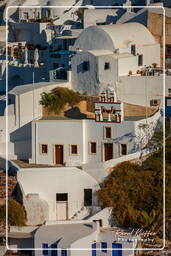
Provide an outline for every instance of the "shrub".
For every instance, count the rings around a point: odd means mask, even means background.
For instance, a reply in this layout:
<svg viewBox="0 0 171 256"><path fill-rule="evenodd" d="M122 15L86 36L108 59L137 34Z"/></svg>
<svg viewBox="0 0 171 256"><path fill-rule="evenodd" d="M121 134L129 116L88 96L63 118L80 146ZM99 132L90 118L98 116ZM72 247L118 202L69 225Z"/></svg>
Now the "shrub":
<svg viewBox="0 0 171 256"><path fill-rule="evenodd" d="M22 226L26 224L26 214L23 206L19 203L13 199L10 198L8 201L8 223L9 225ZM0 223L5 222L6 216L6 207L5 205L0 207Z"/></svg>
<svg viewBox="0 0 171 256"><path fill-rule="evenodd" d="M151 161L154 156L151 156L143 166L141 166L128 162L124 162L114 167L112 172L107 178L101 185L101 189L97 193L98 198L99 202L102 207L112 207L113 211L113 215L119 224L125 227L136 227L148 229L152 230L156 230L162 225L163 201L162 169L155 170L156 164L155 165L156 158L158 163L158 157L154 157L153 161ZM171 197L171 192L168 196L167 200L170 201Z"/></svg>
<svg viewBox="0 0 171 256"><path fill-rule="evenodd" d="M67 104L72 107L80 102L81 98L79 93L74 91L67 88L64 88L58 87L54 89L49 93L45 93L45 91L41 96L40 104L44 106L48 111L52 111L56 113L59 113L64 107Z"/></svg>

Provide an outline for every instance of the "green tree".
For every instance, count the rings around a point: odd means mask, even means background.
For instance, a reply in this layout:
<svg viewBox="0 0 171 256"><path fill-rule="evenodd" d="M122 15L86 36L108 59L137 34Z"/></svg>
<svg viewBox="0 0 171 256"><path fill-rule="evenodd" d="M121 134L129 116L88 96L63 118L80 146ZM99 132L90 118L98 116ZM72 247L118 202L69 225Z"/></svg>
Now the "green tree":
<svg viewBox="0 0 171 256"><path fill-rule="evenodd" d="M101 189L97 192L98 200L102 207L113 207L113 215L120 225L127 227L131 226L134 227L140 227L145 229L149 229L157 232L162 225L163 219L163 176L164 172L163 167L163 150L161 145L156 152L152 154L145 160L143 162L141 166L128 162L124 162L114 167L111 173L101 185ZM171 136L167 134L166 143L166 180L165 178L166 185L166 218L171 217L171 157L170 159L171 151ZM157 142L162 135L158 133L156 137Z"/></svg>
<svg viewBox="0 0 171 256"><path fill-rule="evenodd" d="M49 111L54 111L52 112L58 113L63 109L66 104L67 104L72 107L80 102L81 98L79 93L74 91L67 88L57 87L58 88L54 88L50 93L42 93L40 103L42 105Z"/></svg>

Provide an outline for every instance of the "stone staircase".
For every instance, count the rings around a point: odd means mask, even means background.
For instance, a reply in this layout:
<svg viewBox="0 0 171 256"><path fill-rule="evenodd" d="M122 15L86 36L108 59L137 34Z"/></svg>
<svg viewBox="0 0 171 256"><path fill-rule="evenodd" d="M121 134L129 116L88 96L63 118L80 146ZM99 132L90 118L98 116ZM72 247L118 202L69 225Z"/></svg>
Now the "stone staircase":
<svg viewBox="0 0 171 256"><path fill-rule="evenodd" d="M70 219L71 220L78 220L89 219L87 218L91 217L96 214L100 211L101 211L101 207L95 206L82 206L80 210L73 215Z"/></svg>
<svg viewBox="0 0 171 256"><path fill-rule="evenodd" d="M73 220L81 220L88 216L90 213L90 211L88 207L82 206L80 210L75 213L70 219Z"/></svg>

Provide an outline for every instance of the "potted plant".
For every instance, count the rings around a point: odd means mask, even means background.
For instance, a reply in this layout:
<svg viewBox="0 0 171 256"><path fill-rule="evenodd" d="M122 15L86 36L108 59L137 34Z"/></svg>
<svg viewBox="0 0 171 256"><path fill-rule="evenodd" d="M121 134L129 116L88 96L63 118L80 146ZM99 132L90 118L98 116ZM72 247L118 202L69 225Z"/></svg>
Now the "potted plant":
<svg viewBox="0 0 171 256"><path fill-rule="evenodd" d="M152 67L155 68L157 68L157 63L152 63Z"/></svg>

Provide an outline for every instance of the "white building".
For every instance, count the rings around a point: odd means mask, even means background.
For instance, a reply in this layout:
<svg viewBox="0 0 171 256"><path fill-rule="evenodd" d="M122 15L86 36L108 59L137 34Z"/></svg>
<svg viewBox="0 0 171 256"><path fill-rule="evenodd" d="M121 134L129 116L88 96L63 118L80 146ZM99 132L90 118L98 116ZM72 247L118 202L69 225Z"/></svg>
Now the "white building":
<svg viewBox="0 0 171 256"><path fill-rule="evenodd" d="M156 43L155 39L144 25L137 23L127 23L125 24L119 24L100 26L91 26L85 29L79 36L74 45L74 49L77 50L77 54L72 59L72 84L74 89L91 94L97 94L105 85L109 84L115 87L119 77L122 76L126 76L136 74L142 70L145 66L149 66L155 63L158 65L160 64L160 44Z"/></svg>
<svg viewBox="0 0 171 256"><path fill-rule="evenodd" d="M113 256L117 255L122 256L134 256L136 249L139 245L138 244L141 240L141 236L136 234L136 230L132 233L130 232L134 230L128 229L126 230L115 227L111 228L104 228L100 226L101 221L97 218L95 221L85 220L74 222L73 221L67 222L61 221L61 223L51 224L53 223L47 223L39 227L34 226L30 227L11 227L10 229L8 243L12 251L16 251L20 248L33 248L40 249L33 252L33 256L75 256L75 255L79 256L83 254L87 256Z"/></svg>
<svg viewBox="0 0 171 256"><path fill-rule="evenodd" d="M6 109L5 95L0 100L0 106L1 110L0 115L0 155L5 157L6 151L6 143L8 142L8 151L8 155L9 159L15 159L17 155L21 159L26 159L31 157L31 121L42 116L42 108L40 104L41 94L44 92L48 93L54 88L58 86L63 87L69 87L69 82L64 82L57 81L55 82L47 82L28 84L20 86L17 86L10 91L8 95L8 105ZM7 129L6 124L6 114L8 114L8 140L6 142L6 133Z"/></svg>
<svg viewBox="0 0 171 256"><path fill-rule="evenodd" d="M23 201L27 214L27 223L30 225L35 225L44 223L44 221L54 221L71 220L79 220L83 219L87 217L91 217L102 209L98 206L96 195L96 191L100 188L98 182L90 175L82 170L75 167L61 167L55 168L51 167L47 167L43 168L28 168L20 169L17 173L17 179L21 189L22 193ZM104 220L103 226L110 226L107 220L110 216L110 212L104 217L104 210L102 216Z"/></svg>
<svg viewBox="0 0 171 256"><path fill-rule="evenodd" d="M156 112L153 116L145 118L146 117L125 117L123 121L118 120L117 117L111 120L111 113L107 108L108 119L99 120L85 118L85 117L75 119L64 117L45 117L32 121L32 158L30 159L30 163L55 165L74 166L81 166L86 164L90 166L97 163L101 163L124 156L128 155L141 150L147 143L152 136L157 123L160 117L160 111ZM105 118L105 111L104 114L104 119Z"/></svg>

